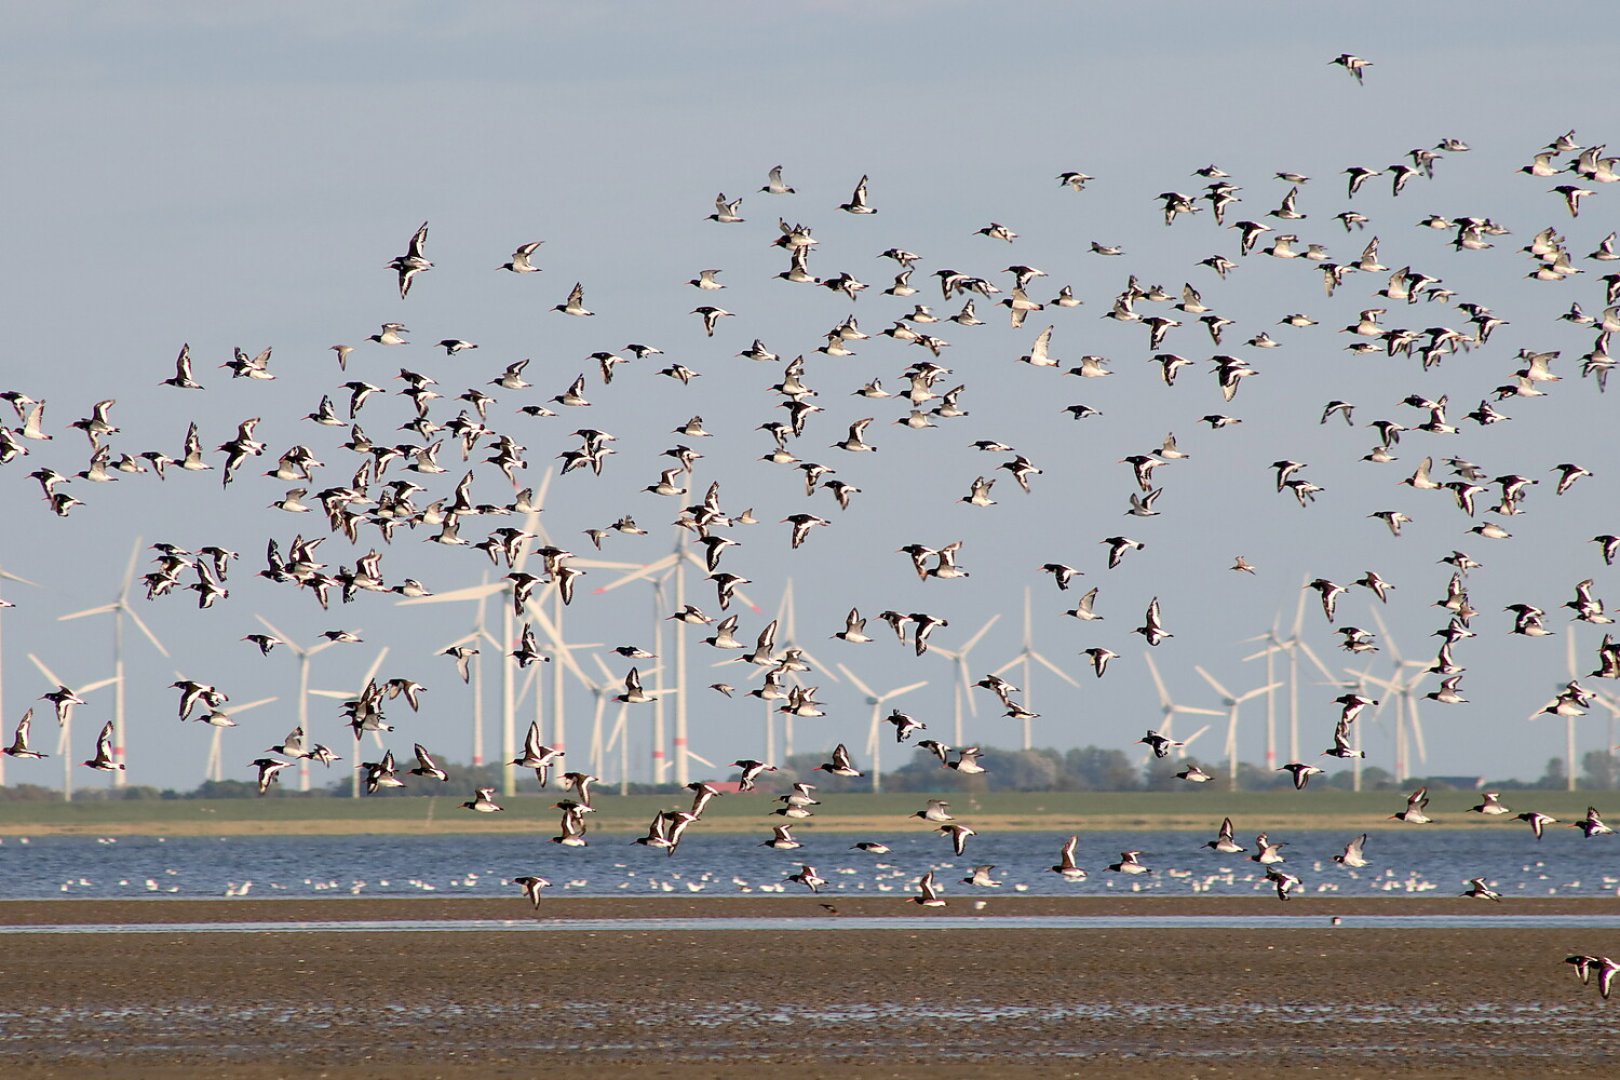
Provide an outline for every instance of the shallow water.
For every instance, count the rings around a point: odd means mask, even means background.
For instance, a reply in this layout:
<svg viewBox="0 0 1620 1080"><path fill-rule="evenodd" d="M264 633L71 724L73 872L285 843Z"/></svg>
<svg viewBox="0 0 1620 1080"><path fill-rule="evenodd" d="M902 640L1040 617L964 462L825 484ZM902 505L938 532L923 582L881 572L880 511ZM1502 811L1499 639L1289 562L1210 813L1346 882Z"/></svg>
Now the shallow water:
<svg viewBox="0 0 1620 1080"><path fill-rule="evenodd" d="M35 934L295 933L552 932L635 932L761 931L770 932L1004 930L1215 930L1278 931L1325 928L1325 917L1251 916L889 916L638 918L587 918L549 919L542 916L527 920L441 919L188 922L31 925L13 928L13 932ZM1540 915L1516 912L1497 915L1441 915L1341 916L1337 930L1567 929L1620 930L1620 915Z"/></svg>
<svg viewBox="0 0 1620 1080"><path fill-rule="evenodd" d="M827 894L906 895L920 875L932 868L946 893L958 897L1025 893L1031 895L1252 895L1270 892L1263 868L1242 855L1224 856L1202 848L1207 836L1187 832L1082 834L1078 858L1090 879L1073 884L1050 872L1066 834L1008 833L974 837L962 859L953 856L947 839L927 830L886 837L892 854L872 857L851 847L872 835L803 831L801 849L781 852L761 846L756 836L690 834L674 858L632 844L627 836L602 836L585 848L563 849L538 836L388 836L171 838L11 837L0 843L0 899L253 896L257 898L359 895L510 895L512 877L537 873L553 882L553 893L586 896L803 893L801 886L783 880L804 862L818 867ZM1560 830L1538 843L1527 828L1503 828L1390 830L1374 833L1366 846L1369 867L1350 871L1330 861L1350 835L1315 831L1282 835L1287 870L1303 879L1306 895L1379 896L1443 896L1460 894L1469 878L1483 876L1507 897L1620 895L1620 838L1586 838ZM1153 874L1127 877L1103 869L1125 849L1140 849ZM998 890L961 885L975 864L995 864Z"/></svg>

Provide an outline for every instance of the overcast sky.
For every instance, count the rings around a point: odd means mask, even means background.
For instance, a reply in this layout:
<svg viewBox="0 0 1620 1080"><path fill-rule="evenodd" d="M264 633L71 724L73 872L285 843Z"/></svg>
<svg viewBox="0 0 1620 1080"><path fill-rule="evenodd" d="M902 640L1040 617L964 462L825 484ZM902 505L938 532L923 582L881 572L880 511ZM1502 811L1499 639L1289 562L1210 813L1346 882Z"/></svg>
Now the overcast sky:
<svg viewBox="0 0 1620 1080"><path fill-rule="evenodd" d="M4 586L5 729L46 686L27 653L81 686L111 674L111 622L57 617L114 599L134 540L238 549L227 601L200 612L190 592L137 606L174 659L129 633L130 781L189 787L202 777L209 730L174 719L176 670L246 701L278 696L224 735L228 777L294 726L297 659L243 643L261 613L301 643L342 627L365 638L314 659L314 686L351 689L386 644L381 676L411 676L430 687L420 715L392 703L396 754L418 739L452 759L470 756L470 697L436 649L472 628L471 604L399 608L383 593L323 613L309 594L259 579L266 539L323 532L321 519L267 508L292 485L262 475L294 443L326 462L311 490L347 483L359 460L339 447L348 432L299 419L350 378L385 386L359 416L373 440L413 442L400 367L438 379L433 421L451 419L467 386L496 395L489 423L526 446L528 486L589 426L618 436L602 477L576 472L553 483L543 522L554 542L593 557L582 531L632 513L653 535L610 537L600 558L647 563L670 551L678 500L646 494L677 441L701 450L692 492L718 479L727 511L756 510L722 567L752 579L738 634L751 641L795 582L799 640L827 666L842 661L880 692L926 678L902 705L951 742L950 664L903 649L875 616L887 608L948 618L932 641L949 649L1000 615L971 657L976 677L1017 655L1025 587L1033 591L1035 646L1082 683L1076 690L1039 671L1031 689L1037 745L1132 745L1161 715L1134 628L1156 595L1172 637L1154 655L1177 702L1218 707L1196 664L1239 694L1265 681L1242 639L1292 623L1304 578L1350 582L1372 568L1394 584L1376 654L1349 656L1310 595L1303 635L1334 671L1433 655L1453 548L1486 564L1467 579L1479 636L1457 646L1469 706L1424 705L1428 773L1534 777L1563 746L1562 721L1526 721L1567 677L1568 599L1588 576L1602 598L1616 580L1588 538L1619 529L1612 404L1578 369L1594 331L1557 320L1573 300L1598 315L1609 265L1584 258L1617 223L1616 192L1599 183L1573 220L1549 180L1516 171L1566 129L1588 146L1612 138L1613 111L1587 75L1609 61L1603 37L1570 32L1608 9L1575 4L1554 21L1521 4L1361 5L1302 14L1279 5L1020 5L1013 16L971 4L206 4L0 4L0 127L4 132L4 387L47 401L46 441L0 469L8 513L0 565L42 587ZM1485 346L1424 373L1417 359L1345 352L1359 309L1384 306L1387 326L1471 328L1454 304L1384 302L1388 274L1355 274L1329 299L1315 262L1248 257L1206 211L1165 227L1156 194L1203 191L1194 169L1215 163L1242 189L1226 220L1260 220L1349 263L1376 234L1387 267L1412 266L1508 321ZM873 377L893 392L924 351L877 334L921 302L948 316L933 271L950 267L1010 289L1013 263L1044 269L1029 292L1044 301L1069 284L1084 306L1036 312L1016 331L994 298L977 300L983 326L934 325L967 415L923 431L894 426L902 405L850 396ZM114 454L178 450L193 419L216 471L64 486L86 505L53 517L29 471L85 469L89 443L68 424L110 397ZM785 358L802 352L821 407L792 451L863 489L844 513L790 468L763 462L782 366L737 358L756 337ZM690 632L692 748L717 764L764 750L759 705L703 689L712 680L750 685ZM1218 349L1193 317L1147 301L1138 310L1181 318L1162 346L1195 362L1167 389L1141 326L1102 319L1131 274L1176 294L1190 281L1231 325ZM410 575L439 593L478 583L490 562L402 531L388 548L374 530L320 549L334 568L377 546L390 585ZM1447 494L1399 486L1425 456L1538 478L1516 518L1466 517ZM566 617L570 641L651 645L654 597L645 585L593 596L613 572L591 569ZM842 675L815 671L827 717L797 723L798 749L864 748L868 709ZM1562 352L1546 397L1502 402L1512 421L1483 428L1460 417L1512 375L1520 348ZM811 272L870 283L859 299L779 280L778 216L814 230ZM1375 419L1422 423L1407 395L1448 396L1458 435L1407 434L1390 464L1367 464ZM1468 142L1393 198L1387 173L1347 200L1344 169L1385 167L1448 137ZM1189 457L1158 469L1158 518L1124 517L1135 484L1122 456L1153 451L1171 431ZM1300 687L1305 756L1329 746L1339 691L1308 672ZM1544 226L1558 228L1583 275L1545 284L1521 249ZM899 546L958 541L969 579L918 581ZM1456 251L1426 215L1489 217L1512 231L1487 251ZM250 416L270 449L222 491L218 447ZM386 266L426 219L433 264L403 301ZM974 439L1010 442L1044 470L1026 497ZM969 742L1016 746L1020 729L980 690ZM1276 490L1270 462L1288 458L1325 490L1307 510ZM587 355L631 342L663 348L603 385ZM1226 404L1208 371L1212 353L1240 355L1260 371ZM569 683L569 764L588 765L589 690ZM592 406L537 420L516 411L560 393L583 371ZM233 380L219 367L236 348L273 351L274 381ZM86 758L113 704L107 689L78 712L72 756ZM911 298L880 295L898 268L878 254L895 245L920 254ZM844 359L812 352L848 314L872 337ZM1363 731L1370 763L1393 768L1392 711ZM1546 608L1552 638L1510 635L1515 601ZM463 469L452 439L441 462L418 506L448 495ZM332 701L321 699L311 735L353 758ZM805 510L833 521L792 552L782 517ZM188 342L204 393L159 386ZM872 619L873 645L829 641L852 605ZM1263 701L1245 710L1239 756L1263 759ZM631 712L634 775L648 772L650 707ZM61 782L56 760L6 763L9 781ZM1305 173L1295 222L1268 217L1289 191L1275 171ZM1337 622L1373 628L1370 592L1352 589ZM533 239L542 273L518 276L493 269ZM1147 543L1110 572L1101 539L1118 533ZM976 475L999 476L992 509L959 504ZM875 456L830 448L867 415ZM412 345L387 349L364 341L388 320L409 326ZM1048 324L1057 370L1017 363ZM1596 473L1558 498L1552 467L1567 460ZM1601 628L1576 623L1580 672L1592 670ZM528 391L489 387L507 364L528 357ZM1580 751L1606 745L1605 708L1579 725ZM1035 568L1057 560L1084 571L1067 594ZM742 199L740 224L708 222L717 192ZM478 465L478 501L510 499L500 474ZM1061 375L1087 354L1109 358L1111 379ZM734 312L708 339L692 309L708 302ZM875 216L838 212L865 173ZM594 318L552 313L579 280ZM1084 667L1091 645L1122 654L1100 681ZM1332 398L1356 403L1355 427L1317 418ZM1363 86L1330 60L1344 51L1371 59ZM1095 585L1100 623L1062 615ZM1198 261L1217 253L1242 264L1224 283ZM1398 540L1371 514L1386 509L1414 518ZM692 574L689 599L718 616L713 589ZM687 387L655 373L672 361L702 373ZM702 268L722 269L720 293L685 285ZM797 195L758 193L776 163ZM1514 538L1488 541L1465 530L1498 519ZM33 729L36 748L55 750L48 707ZM1081 194L1055 182L1065 169L1096 176ZM994 221L1020 234L1012 245L974 234ZM1348 236L1334 215L1353 207L1371 221ZM480 345L451 359L431 344L445 337ZM469 539L520 520L466 520ZM1218 761L1223 731L1210 731L1194 749ZM713 439L670 434L699 414ZM1245 421L1217 432L1198 420L1213 412ZM1062 408L1081 402L1103 414L1077 423ZM357 345L346 374L326 348ZM1277 324L1294 311L1319 321L1305 330ZM1282 348L1244 345L1264 329ZM1240 552L1259 573L1227 570Z"/></svg>

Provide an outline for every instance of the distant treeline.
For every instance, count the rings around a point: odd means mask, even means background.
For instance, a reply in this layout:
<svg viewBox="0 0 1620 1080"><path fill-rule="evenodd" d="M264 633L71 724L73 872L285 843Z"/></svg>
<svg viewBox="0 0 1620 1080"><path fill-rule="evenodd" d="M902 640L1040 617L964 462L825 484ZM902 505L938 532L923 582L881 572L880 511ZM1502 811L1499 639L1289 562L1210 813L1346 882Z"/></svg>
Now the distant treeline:
<svg viewBox="0 0 1620 1080"><path fill-rule="evenodd" d="M986 748L981 758L986 772L965 777L942 767L935 756L918 750L905 765L882 772L883 791L1157 791L1186 786L1175 774L1197 759L1151 759L1144 765L1120 750L1090 746L1063 751L1047 748L1024 750ZM1409 777L1401 781L1379 766L1365 766L1361 772L1364 790L1404 789L1425 785L1436 791L1456 788L1563 789L1567 784L1562 759L1549 759L1541 777L1530 782L1520 778ZM74 801L257 798L256 784L250 780L207 781L188 792L140 785L75 790ZM758 786L767 794L786 790L795 779L804 779L826 793L870 791L870 778L843 778L816 771L826 756L816 753L792 755L778 773L762 775ZM1591 751L1583 759L1579 787L1584 790L1613 790L1620 778L1620 763L1611 752ZM440 759L454 790L471 794L477 787L502 787L504 766L488 765L475 768ZM1290 775L1240 762L1235 789L1246 791L1281 789L1291 784ZM265 797L280 798L349 797L353 789L351 775L347 775L303 793L293 784L276 784ZM60 801L60 790L32 784L0 785L0 801ZM412 780L404 789L387 789L370 798L398 798L444 794L446 784ZM1312 784L1348 790L1352 787L1352 770L1344 768L1313 780ZM1225 764L1203 761L1202 768L1214 777L1207 786L1216 791L1229 788ZM678 790L675 784L630 783L629 794L661 794ZM727 769L704 780L733 781L736 771ZM601 790L618 791L618 784L603 783Z"/></svg>

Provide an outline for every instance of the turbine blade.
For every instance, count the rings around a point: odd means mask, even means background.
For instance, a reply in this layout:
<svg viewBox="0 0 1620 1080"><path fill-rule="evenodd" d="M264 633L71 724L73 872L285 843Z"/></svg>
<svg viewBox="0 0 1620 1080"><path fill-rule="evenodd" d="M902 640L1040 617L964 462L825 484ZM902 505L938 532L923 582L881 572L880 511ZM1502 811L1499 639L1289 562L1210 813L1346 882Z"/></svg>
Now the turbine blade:
<svg viewBox="0 0 1620 1080"><path fill-rule="evenodd" d="M389 646L384 646L378 653L376 658L368 669L364 678L361 684L363 686L368 685L374 680L377 673L389 652Z"/></svg>
<svg viewBox="0 0 1620 1080"><path fill-rule="evenodd" d="M1349 668L1345 670L1357 678L1380 688L1389 693L1397 692L1397 684L1389 680L1384 679L1367 672L1354 672Z"/></svg>
<svg viewBox="0 0 1620 1080"><path fill-rule="evenodd" d="M536 490L536 497L533 505L543 509L552 482L556 474L555 467L549 465Z"/></svg>
<svg viewBox="0 0 1620 1080"><path fill-rule="evenodd" d="M1282 686L1282 682L1274 682L1264 686L1254 689L1235 699L1240 703L1245 702Z"/></svg>
<svg viewBox="0 0 1620 1080"><path fill-rule="evenodd" d="M1284 647L1276 644L1272 644L1261 650L1241 658L1243 662L1249 662L1266 657L1266 656L1287 651Z"/></svg>
<svg viewBox="0 0 1620 1080"><path fill-rule="evenodd" d="M1040 664L1072 686L1078 688L1080 683L1038 652L1030 649L1029 656Z"/></svg>
<svg viewBox="0 0 1620 1080"><path fill-rule="evenodd" d="M1332 674L1320 657L1308 643L1301 639L1296 643L1301 652L1308 658L1321 674L1331 683L1337 683Z"/></svg>
<svg viewBox="0 0 1620 1080"><path fill-rule="evenodd" d="M973 693L974 681L965 659L958 659L956 663L957 667L958 691L966 701L970 715L976 718L977 712Z"/></svg>
<svg viewBox="0 0 1620 1080"><path fill-rule="evenodd" d="M132 607L123 606L122 611L127 614L141 632L166 659L171 655L144 620Z"/></svg>
<svg viewBox="0 0 1620 1080"><path fill-rule="evenodd" d="M869 699L879 699L878 695L847 667L840 661L837 666L858 690Z"/></svg>
<svg viewBox="0 0 1620 1080"><path fill-rule="evenodd" d="M1000 617L1000 613L991 616L987 622L960 647L959 652L965 656L977 645L982 638L996 623Z"/></svg>
<svg viewBox="0 0 1620 1080"><path fill-rule="evenodd" d="M260 614L256 614L255 617L270 633L285 644L296 653L302 653L299 647L291 643L290 638L273 625L270 621Z"/></svg>
<svg viewBox="0 0 1620 1080"><path fill-rule="evenodd" d="M1219 694L1226 700L1232 700L1236 697L1202 667L1195 665L1195 671Z"/></svg>
<svg viewBox="0 0 1620 1080"><path fill-rule="evenodd" d="M538 624L565 666L583 685L590 686L592 682L579 667L573 655L571 646L565 642L556 625L545 612L541 604L531 599L526 606L526 611Z"/></svg>
<svg viewBox="0 0 1620 1080"><path fill-rule="evenodd" d="M137 536L134 540L124 574L121 580L121 585L119 593L119 601L126 601L137 566L137 562L142 546L142 538Z"/></svg>
<svg viewBox="0 0 1620 1080"><path fill-rule="evenodd" d="M890 691L882 697L882 701L886 702L893 699L923 687L927 685L927 679Z"/></svg>
<svg viewBox="0 0 1620 1080"><path fill-rule="evenodd" d="M60 616L57 621L68 621L90 616L116 611L119 605L115 603L111 603Z"/></svg>
<svg viewBox="0 0 1620 1080"><path fill-rule="evenodd" d="M1370 612L1379 630L1381 636L1388 651L1390 658L1396 662L1397 667L1404 663L1404 659L1397 647L1381 614L1375 606L1370 606Z"/></svg>
<svg viewBox="0 0 1620 1080"><path fill-rule="evenodd" d="M819 661L814 655L807 650L795 645L805 659L809 661L813 670L821 673L831 682L835 683L839 681L828 666Z"/></svg>
<svg viewBox="0 0 1620 1080"><path fill-rule="evenodd" d="M626 562L591 559L574 558L569 560L569 565L591 569L635 570L641 568L643 564Z"/></svg>
<svg viewBox="0 0 1620 1080"><path fill-rule="evenodd" d="M1168 707L1172 706L1172 700L1156 664L1151 655L1147 652L1143 654L1159 696L1161 707Z"/></svg>
<svg viewBox="0 0 1620 1080"><path fill-rule="evenodd" d="M660 572L673 566L680 557L678 553L672 553L650 563L637 566L634 570L607 584L593 589L593 595L609 592L636 581L648 579Z"/></svg>
<svg viewBox="0 0 1620 1080"><path fill-rule="evenodd" d="M503 580L499 582L493 582L435 594L430 596L402 599L395 602L396 606L411 606L425 604L443 603L481 599L508 588L508 582Z"/></svg>
<svg viewBox="0 0 1620 1080"><path fill-rule="evenodd" d="M28 658L45 677L47 681L56 686L63 686L67 685L41 660L32 653L28 653Z"/></svg>

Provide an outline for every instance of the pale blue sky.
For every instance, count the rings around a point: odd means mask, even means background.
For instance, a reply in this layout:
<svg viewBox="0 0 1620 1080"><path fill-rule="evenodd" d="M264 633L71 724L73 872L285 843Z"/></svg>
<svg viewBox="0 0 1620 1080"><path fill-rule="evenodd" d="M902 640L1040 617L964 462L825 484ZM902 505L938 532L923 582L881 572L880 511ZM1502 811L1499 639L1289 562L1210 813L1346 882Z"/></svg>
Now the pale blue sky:
<svg viewBox="0 0 1620 1080"><path fill-rule="evenodd" d="M391 709L396 753L416 740L465 758L467 695L434 647L467 629L464 609L396 609L381 595L323 614L309 598L255 579L266 539L319 526L264 507L284 491L261 458L223 495L217 473L69 487L88 504L59 521L38 504L33 468L84 469L87 445L68 423L114 397L115 451L177 450L192 418L210 451L251 415L274 453L304 442L327 464L317 487L348 480L342 432L298 420L348 377L386 384L401 365L434 375L448 397L527 355L533 390L499 395L496 425L527 445L533 483L581 425L620 436L604 477L557 480L545 519L552 534L584 555L583 529L632 512L655 536L611 539L604 558L650 560L666 552L674 502L647 495L678 424L701 413L710 431L695 484L719 479L728 509L753 505L762 520L725 561L773 611L787 576L798 584L800 637L826 662L845 661L879 689L927 678L906 708L950 738L949 665L885 640L858 649L827 640L849 606L929 612L952 620L934 641L949 648L999 612L973 663L981 673L1014 655L1024 585L1034 588L1037 646L1082 679L1079 692L1038 675L1036 743L1128 747L1160 714L1131 629L1154 594L1175 637L1155 654L1179 701L1216 705L1194 663L1240 692L1263 681L1237 642L1292 614L1302 576L1350 581L1371 567L1398 586L1385 615L1404 654L1430 656L1448 569L1434 561L1459 546L1487 565L1469 579L1480 637L1457 648L1472 706L1426 708L1430 772L1533 776L1562 746L1561 723L1523 721L1565 676L1563 603L1585 576L1603 597L1616 580L1586 538L1620 527L1605 451L1613 404L1577 371L1593 334L1555 319L1574 300L1601 311L1603 263L1560 285L1526 281L1528 237L1554 224L1580 257L1620 220L1603 185L1573 222L1546 181L1514 171L1569 127L1588 145L1615 136L1602 93L1581 83L1605 62L1601 36L1570 33L1597 4L1563 9L1556 23L1519 4L1358 5L1354 11L1255 5L1020 5L1015 19L969 4L677 5L241 5L0 4L0 127L9 149L4 168L5 386L46 400L53 440L0 470L10 514L0 565L45 587L5 590L6 732L41 687L26 652L81 684L110 672L110 627L55 617L112 598L133 538L239 548L230 599L204 613L179 596L139 608L187 671L244 700L281 695L226 735L227 763L243 764L292 728L295 663L284 650L262 660L242 641L259 611L302 640L334 627L364 628L368 644L330 649L315 662L315 685L346 686L389 643L384 675L412 675L432 687L423 715ZM1416 360L1350 357L1339 334L1387 277L1358 274L1330 301L1312 265L1251 257L1224 285L1196 261L1238 246L1206 213L1164 229L1154 194L1201 189L1191 170L1213 161L1245 189L1229 221L1276 209L1280 168L1310 174L1295 232L1348 260L1376 233L1387 266L1414 265L1512 321L1484 348L1423 374ZM941 324L969 416L923 432L889 426L898 406L847 396L873 376L892 389L922 352L875 335L921 300L946 315L931 272L946 266L996 279L1014 261L1045 268L1037 299L1071 283L1086 306L1038 313L1018 332L981 299L982 328ZM756 336L785 356L805 352L824 413L794 450L865 489L846 514L760 458L780 370L734 357ZM208 732L173 720L172 668L130 644L131 780L187 787L200 776ZM1164 345L1197 361L1172 390L1158 382L1142 328L1100 319L1130 273L1175 292L1188 280L1234 325L1220 350L1190 318ZM1474 539L1447 495L1398 486L1426 453L1541 478L1504 543ZM1515 420L1483 430L1458 418L1512 371L1520 347L1564 351L1548 398L1501 405ZM757 707L702 692L692 703L694 749L717 762L762 749ZM592 598L582 587L568 636L612 645L648 639L647 589ZM814 228L813 273L850 272L873 286L857 301L777 281L776 216ZM415 576L440 592L476 582L488 562L402 536L384 555L387 579ZM1449 393L1460 437L1408 435L1391 465L1364 464L1374 418L1421 422L1402 397ZM1449 136L1472 144L1392 200L1386 176L1346 202L1342 169L1385 166ZM1046 470L1029 498L1003 478L988 512L955 501L1001 460L967 447L988 436L1013 442ZM798 747L863 746L867 710L846 682L821 682L828 718L798 724ZM1119 457L1154 449L1171 429L1192 458L1161 468L1160 518L1122 517L1133 482ZM604 390L585 356L645 340L704 375L687 389L635 362ZM1416 222L1429 213L1489 216L1513 229L1492 251L1458 253ZM1049 322L1056 357L1109 356L1115 377L1086 381L1014 363ZM895 547L958 540L970 580L918 583ZM1082 626L1037 565L1060 559L1081 568L1106 620ZM426 218L434 267L402 303L384 266ZM396 318L416 331L409 349L361 348L344 376L324 350ZM1298 458L1328 491L1307 511L1272 490L1271 460ZM1217 350L1245 356L1262 372L1225 406L1205 362ZM1337 690L1304 685L1305 752L1328 745ZM274 349L275 383L232 382L218 367L233 347ZM582 370L595 406L541 422L514 413L558 393ZM874 337L843 361L812 355L825 330L852 312ZM879 295L895 268L876 254L896 244L922 254L910 301ZM1511 637L1503 604L1540 604L1559 637ZM1390 305L1390 326L1465 325L1455 307ZM982 696L970 740L1008 747L1020 734ZM407 402L378 396L360 419L375 440L410 417ZM803 509L835 521L792 554L779 518ZM157 387L189 340L204 395ZM80 712L73 755L85 757L111 703L106 691ZM1312 600L1306 639L1337 668L1349 662ZM1149 544L1110 573L1097 540L1121 531ZM536 238L542 275L495 274L515 245ZM877 456L826 448L868 414ZM858 219L835 210L865 172L878 215ZM1549 467L1569 459L1598 473L1555 499ZM1084 673L1079 650L1098 644L1124 655L1101 682ZM569 750L582 758L589 696L571 688ZM1371 764L1393 765L1388 714L1364 733ZM744 225L706 222L716 191L743 198ZM737 312L708 340L689 310L707 301ZM1315 422L1328 398L1356 401L1358 428ZM595 319L549 313L579 279ZM1345 50L1373 59L1364 87L1327 61ZM7 778L57 782L56 761L8 765ZM1417 519L1399 541L1366 514L1386 508ZM1248 708L1240 756L1260 759L1260 707ZM1369 626L1368 593L1354 590L1339 620ZM449 361L428 344L460 336L482 347ZM705 295L683 282L715 266L728 289ZM778 162L797 196L756 193ZM1011 247L972 233L993 220L1022 234ZM1081 195L1052 180L1071 167L1098 177ZM1373 221L1347 237L1332 215L1353 206ZM1581 727L1581 750L1603 745L1602 709ZM316 705L316 739L335 739L335 710ZM1590 670L1599 631L1580 626L1581 670ZM1214 434L1196 419L1216 411L1246 420ZM1058 410L1079 401L1105 414L1078 425ZM1275 325L1296 309L1321 321L1307 332ZM636 776L645 773L646 717L636 716ZM1286 345L1270 352L1241 345L1263 328ZM1252 579L1225 571L1239 551L1262 570ZM1124 259L1087 254L1090 240L1124 245ZM322 551L335 565L355 555L335 538ZM709 681L702 647L693 652L693 685ZM1220 757L1214 732L1196 749Z"/></svg>

